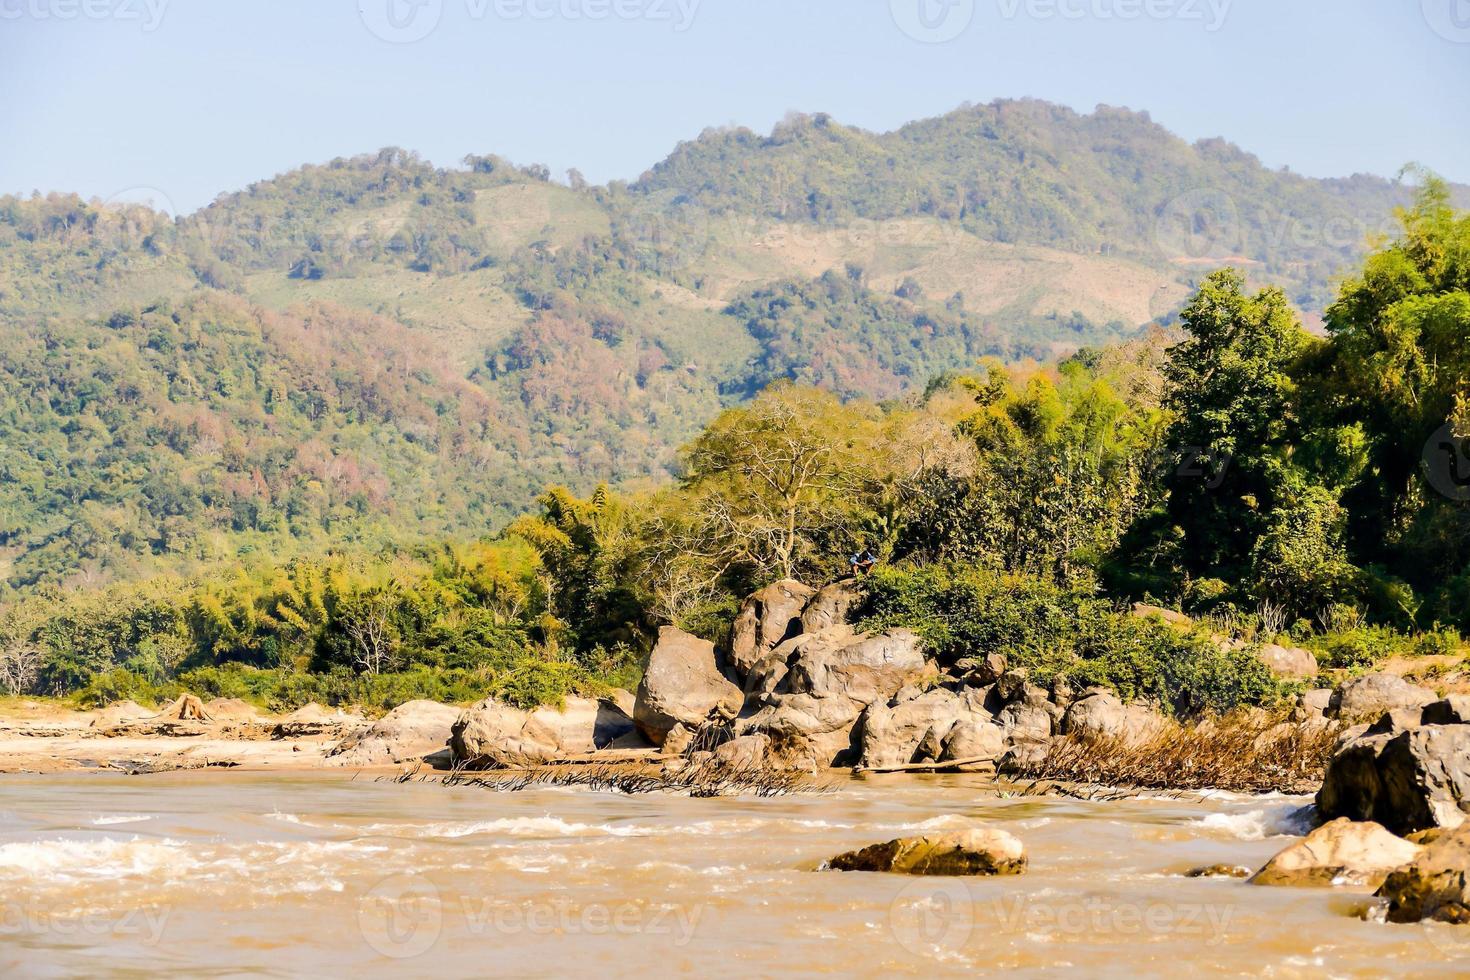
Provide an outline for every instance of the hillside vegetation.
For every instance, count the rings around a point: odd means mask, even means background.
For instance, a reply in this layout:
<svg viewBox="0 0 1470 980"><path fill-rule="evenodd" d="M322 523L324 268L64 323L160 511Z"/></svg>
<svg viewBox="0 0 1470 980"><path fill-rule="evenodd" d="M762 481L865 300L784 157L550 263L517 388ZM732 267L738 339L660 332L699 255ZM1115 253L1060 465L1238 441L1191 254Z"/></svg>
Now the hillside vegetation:
<svg viewBox="0 0 1470 980"><path fill-rule="evenodd" d="M1310 317L1324 309L1330 277L1360 261L1366 236L1409 192L1376 177L1321 182L1270 170L1222 141L1186 144L1138 114L1104 108L1089 116L1032 101L963 109L889 134L862 133L821 116L792 118L769 136L714 130L681 147L636 183L594 187L485 155L444 170L396 148L281 174L176 219L136 205L106 205L63 195L0 200L0 597L56 584L88 586L159 571L187 573L233 559L254 562L476 534L512 519L545 484L633 486L679 473L677 450L723 409L745 403L768 384L785 379L876 402L916 394L937 374L971 371L984 356L1022 365L1134 337L1147 322L1171 319L1210 264L1223 258L1287 285L1289 299Z"/></svg>

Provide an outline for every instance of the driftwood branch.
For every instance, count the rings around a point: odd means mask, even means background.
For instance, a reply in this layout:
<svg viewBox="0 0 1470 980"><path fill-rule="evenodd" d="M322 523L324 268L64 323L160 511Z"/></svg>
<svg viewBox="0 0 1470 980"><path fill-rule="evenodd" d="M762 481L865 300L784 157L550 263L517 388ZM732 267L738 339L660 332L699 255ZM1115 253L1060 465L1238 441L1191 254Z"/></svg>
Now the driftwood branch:
<svg viewBox="0 0 1470 980"><path fill-rule="evenodd" d="M956 770L966 767L984 764L994 769L994 760L991 755L971 758L939 762L916 763L896 766L861 768L854 769L854 773L869 773L880 774L904 772L942 772Z"/></svg>

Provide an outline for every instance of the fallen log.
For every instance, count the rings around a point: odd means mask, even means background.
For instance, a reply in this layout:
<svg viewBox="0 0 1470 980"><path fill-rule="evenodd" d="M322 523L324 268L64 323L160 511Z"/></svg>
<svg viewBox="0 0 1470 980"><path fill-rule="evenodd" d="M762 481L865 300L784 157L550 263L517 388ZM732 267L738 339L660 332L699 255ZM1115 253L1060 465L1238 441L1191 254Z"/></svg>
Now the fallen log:
<svg viewBox="0 0 1470 980"><path fill-rule="evenodd" d="M884 774L906 772L943 772L957 770L970 766L985 765L993 770L995 766L994 758L988 756L940 762L915 763L903 765L866 768L855 768L853 773L865 773Z"/></svg>

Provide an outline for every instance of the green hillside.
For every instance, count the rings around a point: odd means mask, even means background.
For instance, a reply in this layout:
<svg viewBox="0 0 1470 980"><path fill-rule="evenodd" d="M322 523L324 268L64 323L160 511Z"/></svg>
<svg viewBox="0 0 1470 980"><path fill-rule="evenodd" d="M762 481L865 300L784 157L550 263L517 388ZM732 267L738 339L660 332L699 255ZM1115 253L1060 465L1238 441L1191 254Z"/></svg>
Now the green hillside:
<svg viewBox="0 0 1470 980"><path fill-rule="evenodd" d="M1321 311L1332 277L1362 261L1368 229L1388 224L1409 191L1378 177L1320 181L1272 170L1221 140L1188 145L1139 114L1106 109L1085 116L1035 101L968 108L883 135L847 128L823 116L793 118L770 135L714 130L681 147L636 183L591 187L486 155L443 170L397 148L302 168L258 183L177 220L139 206L106 206L65 195L0 200L0 596L57 582L89 583L258 555L275 557L479 532L518 514L541 486L667 479L677 450L720 411L781 378L822 385L846 397L894 399L987 357L1046 360L1127 337L1178 309L1198 276L1226 260L1277 282L1307 315Z"/></svg>

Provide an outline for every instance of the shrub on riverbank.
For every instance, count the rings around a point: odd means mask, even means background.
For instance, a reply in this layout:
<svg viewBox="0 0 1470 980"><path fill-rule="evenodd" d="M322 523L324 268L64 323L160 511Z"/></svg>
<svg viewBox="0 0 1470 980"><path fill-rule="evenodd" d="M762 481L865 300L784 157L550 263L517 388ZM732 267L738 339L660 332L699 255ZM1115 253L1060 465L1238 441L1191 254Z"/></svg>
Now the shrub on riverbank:
<svg viewBox="0 0 1470 980"><path fill-rule="evenodd" d="M1274 704L1288 691L1247 647L1224 649L1205 632L1183 632L1168 625L1122 614L1081 585L1056 583L1029 576L1006 574L972 566L944 564L912 568L882 568L868 580L869 596L865 628L907 627L920 635L944 664L1001 651L1012 665L1029 668L1034 681L1044 685L1061 678L1077 688L1095 684L1110 687L1126 699L1142 698L1154 701L1168 712L1188 716L1208 711L1225 712L1239 706Z"/></svg>

